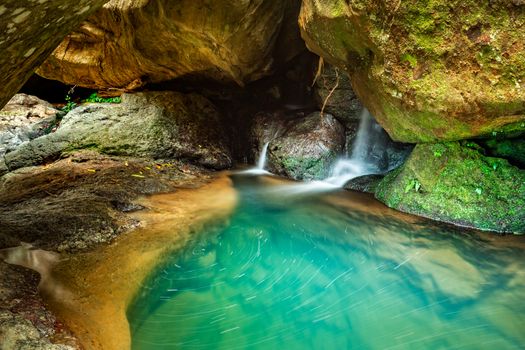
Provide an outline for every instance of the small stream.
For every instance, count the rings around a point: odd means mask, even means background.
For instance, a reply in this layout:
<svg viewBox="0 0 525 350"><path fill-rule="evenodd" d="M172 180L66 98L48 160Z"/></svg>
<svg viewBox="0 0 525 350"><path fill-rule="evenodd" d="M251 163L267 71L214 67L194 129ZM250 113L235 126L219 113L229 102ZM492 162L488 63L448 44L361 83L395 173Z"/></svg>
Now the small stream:
<svg viewBox="0 0 525 350"><path fill-rule="evenodd" d="M237 175L232 178L241 199L228 224L199 233L183 248L170 254L147 279L127 312L131 330L133 349L456 349L524 349L525 337L522 327L525 322L525 241L520 237L501 237L462 230L391 211L367 195L337 190L331 192L284 195L279 189L283 185L272 177Z"/></svg>

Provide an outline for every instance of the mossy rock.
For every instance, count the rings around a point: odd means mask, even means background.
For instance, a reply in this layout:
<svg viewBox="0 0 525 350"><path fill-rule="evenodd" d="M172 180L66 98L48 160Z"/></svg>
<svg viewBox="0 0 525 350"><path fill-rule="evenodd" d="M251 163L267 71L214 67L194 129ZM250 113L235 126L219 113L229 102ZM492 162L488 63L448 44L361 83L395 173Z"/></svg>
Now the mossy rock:
<svg viewBox="0 0 525 350"><path fill-rule="evenodd" d="M328 176L332 165L343 151L345 140L345 129L332 115L315 112L303 118L298 118L289 123L288 129L284 130L281 135L270 142L268 154L268 167L274 173L298 180L315 180L322 179Z"/></svg>
<svg viewBox="0 0 525 350"><path fill-rule="evenodd" d="M484 146L492 156L500 157L508 159L511 163L525 170L525 138L515 138L513 139L490 139L483 143Z"/></svg>
<svg viewBox="0 0 525 350"><path fill-rule="evenodd" d="M330 0L326 1L304 0L299 21L303 36L309 49L349 74L354 90L364 105L396 141L416 143L448 141L491 136L493 132L516 135L525 131L525 20L525 6L516 1L434 0L423 2L419 0L388 1L384 0Z"/></svg>
<svg viewBox="0 0 525 350"><path fill-rule="evenodd" d="M388 174L378 187L375 194L376 198L390 207L401 211L463 226L506 233L525 233L525 171L514 166L504 159L484 156L479 146L472 142L451 142L447 143L425 144L417 145L407 162L401 167Z"/></svg>

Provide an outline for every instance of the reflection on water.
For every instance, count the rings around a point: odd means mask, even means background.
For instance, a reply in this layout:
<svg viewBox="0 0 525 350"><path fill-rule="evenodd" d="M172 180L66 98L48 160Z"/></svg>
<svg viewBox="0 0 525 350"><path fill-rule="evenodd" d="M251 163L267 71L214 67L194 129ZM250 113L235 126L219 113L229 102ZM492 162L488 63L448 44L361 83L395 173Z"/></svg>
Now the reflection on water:
<svg viewBox="0 0 525 350"><path fill-rule="evenodd" d="M283 198L270 189L274 186L256 178L238 178L236 184L241 196L240 203L228 226L216 232L202 232L184 249L173 254L150 276L128 311L132 334L133 349L420 349L524 349L525 333L521 328L525 321L525 266L523 240L510 244L494 236L488 239L416 219L414 223L392 216L390 211L364 196L339 193Z"/></svg>

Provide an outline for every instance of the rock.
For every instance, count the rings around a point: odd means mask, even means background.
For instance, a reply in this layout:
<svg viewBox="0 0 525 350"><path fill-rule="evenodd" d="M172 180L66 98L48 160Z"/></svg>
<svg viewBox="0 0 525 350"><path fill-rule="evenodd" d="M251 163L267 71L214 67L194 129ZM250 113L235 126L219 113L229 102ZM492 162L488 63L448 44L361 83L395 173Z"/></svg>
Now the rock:
<svg viewBox="0 0 525 350"><path fill-rule="evenodd" d="M503 158L507 159L511 163L525 170L525 138L521 138L505 139L492 139L484 141L482 144L488 151L491 156Z"/></svg>
<svg viewBox="0 0 525 350"><path fill-rule="evenodd" d="M349 181L344 185L344 189L351 190L368 193L375 193L377 187L379 183L384 177L384 175L379 175L374 174L370 175L366 175L355 178Z"/></svg>
<svg viewBox="0 0 525 350"><path fill-rule="evenodd" d="M209 174L205 169L174 160L164 161L157 161L101 155L94 151L82 151L71 154L69 158L60 160L45 166L22 168L0 177L0 249L20 245L21 241L46 250L73 252L89 249L99 244L109 242L119 235L137 226L138 222L126 214L131 211L143 208L134 202L138 197L156 193L173 191L182 186L196 186L209 179Z"/></svg>
<svg viewBox="0 0 525 350"><path fill-rule="evenodd" d="M48 60L39 69L37 73L47 78L81 86L98 89L108 89L117 88L131 90L146 83L158 83L182 77L204 78L222 82L234 82L241 85L271 74L275 69L305 49L297 24L300 2L292 0L211 1L195 0L174 1L112 0L63 41Z"/></svg>
<svg viewBox="0 0 525 350"><path fill-rule="evenodd" d="M509 1L458 1L436 0L422 7L419 0L396 1L362 0L350 1L338 0L326 1L304 0L299 21L303 37L309 49L349 74L355 93L395 141L404 142L431 142L489 136L494 132L517 136L525 131L525 61L523 54L525 11Z"/></svg>
<svg viewBox="0 0 525 350"><path fill-rule="evenodd" d="M405 164L387 175L379 185L375 194L378 199L390 207L401 211L463 226L486 230L509 233L525 233L525 171L510 165L506 159L487 157L482 154L478 145L472 142L448 142L450 143L418 144Z"/></svg>
<svg viewBox="0 0 525 350"><path fill-rule="evenodd" d="M36 327L32 325L30 321L20 316L5 310L0 310L0 348L4 350L74 350L74 348L70 346L58 344L52 344L49 339L41 335Z"/></svg>
<svg viewBox="0 0 525 350"><path fill-rule="evenodd" d="M23 94L16 94L0 112L0 157L2 157L6 152L15 148L22 143L44 135L49 132L57 123L57 116L61 113L50 104L34 96Z"/></svg>
<svg viewBox="0 0 525 350"><path fill-rule="evenodd" d="M5 155L5 163L10 170L41 164L55 160L65 152L82 149L91 149L107 154L122 156L131 156L158 159L184 159L197 164L216 169L224 169L230 167L232 162L228 146L228 140L224 133L219 112L206 98L195 94L182 94L174 92L146 92L133 94L123 94L121 104L97 103L88 103L74 109L65 116L56 132L23 144L14 151Z"/></svg>
<svg viewBox="0 0 525 350"><path fill-rule="evenodd" d="M23 84L27 81L34 71L49 55L59 44L61 40L91 14L108 0L72 0L50 1L35 1L3 0L0 6L0 23L2 23L2 30L0 34L0 49L1 54L0 65L0 108L4 106L15 93L19 91Z"/></svg>
<svg viewBox="0 0 525 350"><path fill-rule="evenodd" d="M356 121L359 121L361 112L363 107L353 90L348 76L345 71L340 70L332 65L324 63L320 76L316 80L314 92L318 108L320 111L325 103L324 112L331 114L341 122L347 128L352 128ZM332 94L329 93L334 89Z"/></svg>
<svg viewBox="0 0 525 350"><path fill-rule="evenodd" d="M307 180L327 178L332 164L343 151L345 140L345 129L334 117L325 113L322 117L318 111L303 118L299 118L287 121L288 127L277 137L270 142L268 150L268 168L274 173L298 180Z"/></svg>

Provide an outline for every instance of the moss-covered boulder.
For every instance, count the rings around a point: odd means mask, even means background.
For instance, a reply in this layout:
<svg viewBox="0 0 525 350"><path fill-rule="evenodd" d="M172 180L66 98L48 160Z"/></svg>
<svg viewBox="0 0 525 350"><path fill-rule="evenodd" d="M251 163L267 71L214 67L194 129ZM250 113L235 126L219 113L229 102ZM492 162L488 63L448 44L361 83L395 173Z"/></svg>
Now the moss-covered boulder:
<svg viewBox="0 0 525 350"><path fill-rule="evenodd" d="M301 39L297 24L300 2L293 0L208 1L198 0L160 0L156 1L134 0L111 0L65 39L37 72L44 77L89 88L102 89L118 88L131 90L147 83L158 83L181 77L203 78L242 85L268 75L299 53L305 51L304 43Z"/></svg>
<svg viewBox="0 0 525 350"><path fill-rule="evenodd" d="M299 180L308 180L321 179L328 176L332 165L343 150L345 141L345 129L332 115L316 112L304 117L295 119L287 122L287 129L281 130L278 137L274 138L269 144L268 151L268 167L273 173Z"/></svg>
<svg viewBox="0 0 525 350"><path fill-rule="evenodd" d="M500 232L525 233L525 171L511 165L504 159L484 156L480 147L475 142L455 142L417 145L407 162L401 167L388 174L378 187L375 194L378 199L390 207L401 211L463 226Z"/></svg>
<svg viewBox="0 0 525 350"><path fill-rule="evenodd" d="M101 153L119 156L129 156L153 159L177 159L216 169L223 169L231 166L232 159L229 147L229 141L224 128L221 114L209 100L197 94L185 94L174 92L143 92L132 94L123 94L121 103L87 103L74 109L65 116L56 132L43 136L22 144L13 151L5 154L4 158L6 167L11 171L19 168L46 163L55 160L65 153L77 150L88 149Z"/></svg>
<svg viewBox="0 0 525 350"><path fill-rule="evenodd" d="M363 103L397 142L423 142L450 141L488 135L494 132L518 133L525 131L525 10L522 1L498 0L435 0L424 2L417 0L390 1L386 0L330 0L324 1L304 0L300 17L302 35L309 49L349 73L355 91Z"/></svg>

